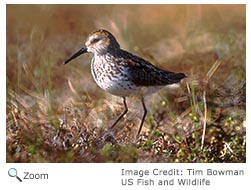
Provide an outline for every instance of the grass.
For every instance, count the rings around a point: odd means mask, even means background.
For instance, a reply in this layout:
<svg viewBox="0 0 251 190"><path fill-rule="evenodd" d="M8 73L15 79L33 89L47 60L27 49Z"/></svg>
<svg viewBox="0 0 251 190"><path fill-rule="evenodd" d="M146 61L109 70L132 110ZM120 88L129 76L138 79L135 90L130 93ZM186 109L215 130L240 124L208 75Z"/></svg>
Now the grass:
<svg viewBox="0 0 251 190"><path fill-rule="evenodd" d="M104 6L94 5L73 6L55 5L7 5L7 65L6 140L7 144L6 151L6 162L203 162L246 162L246 91L245 64L246 56L245 5L163 5L159 6L135 5L108 5ZM65 66L61 64L73 51L82 46L87 34L97 28L106 28L116 36L122 47L140 55L154 64L169 70L186 73L188 78L181 83L180 87L171 91L164 89L146 98L146 104L148 112L140 137L136 138L142 112L140 102L137 97L130 97L128 103L129 111L121 122L115 127L112 136L106 133L107 128L121 112L123 108L122 100L99 89L93 80L90 73L90 55L86 55ZM145 12L152 14L150 18L145 16Z"/></svg>

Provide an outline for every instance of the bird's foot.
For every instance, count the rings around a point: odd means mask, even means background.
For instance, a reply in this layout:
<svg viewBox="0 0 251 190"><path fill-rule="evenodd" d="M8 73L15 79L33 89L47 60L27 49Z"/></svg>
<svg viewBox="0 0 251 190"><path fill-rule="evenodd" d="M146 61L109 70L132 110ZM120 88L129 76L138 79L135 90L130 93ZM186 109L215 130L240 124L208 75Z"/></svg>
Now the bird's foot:
<svg viewBox="0 0 251 190"><path fill-rule="evenodd" d="M102 138L103 142L107 142L116 143L117 142L113 131L110 129L108 129L103 133Z"/></svg>

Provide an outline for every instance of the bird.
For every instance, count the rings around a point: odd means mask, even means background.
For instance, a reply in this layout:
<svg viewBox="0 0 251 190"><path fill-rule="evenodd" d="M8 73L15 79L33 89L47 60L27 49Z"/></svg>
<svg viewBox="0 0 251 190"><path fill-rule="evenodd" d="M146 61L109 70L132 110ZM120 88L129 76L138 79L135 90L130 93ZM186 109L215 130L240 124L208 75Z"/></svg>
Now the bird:
<svg viewBox="0 0 251 190"><path fill-rule="evenodd" d="M109 93L121 97L123 100L124 110L113 123L110 127L112 130L116 125L124 116L128 111L126 100L126 98L132 95L138 95L140 96L143 109L143 112L137 135L139 137L147 113L147 109L145 103L145 97L150 94L157 92L160 89L166 86L178 83L187 76L183 73L177 73L165 70L155 66L149 62L138 56L125 50L121 49L120 45L112 33L104 29L98 29L89 34L84 45L63 62L63 64L67 64L79 56L86 53L92 53L91 69L91 73L96 83L100 88Z"/></svg>

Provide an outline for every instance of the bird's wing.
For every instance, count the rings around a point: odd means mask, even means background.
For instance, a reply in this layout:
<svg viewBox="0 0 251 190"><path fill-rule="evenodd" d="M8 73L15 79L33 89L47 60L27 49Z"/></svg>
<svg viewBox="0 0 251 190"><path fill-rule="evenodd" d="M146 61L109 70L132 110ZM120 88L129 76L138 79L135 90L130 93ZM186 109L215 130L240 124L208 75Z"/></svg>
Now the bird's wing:
<svg viewBox="0 0 251 190"><path fill-rule="evenodd" d="M186 77L185 74L181 73L176 73L164 70L157 67L137 56L132 54L127 54L127 58L121 58L117 60L117 63L122 65L126 67L129 79L135 83L136 85L147 86L151 86L168 85L180 82L180 80Z"/></svg>

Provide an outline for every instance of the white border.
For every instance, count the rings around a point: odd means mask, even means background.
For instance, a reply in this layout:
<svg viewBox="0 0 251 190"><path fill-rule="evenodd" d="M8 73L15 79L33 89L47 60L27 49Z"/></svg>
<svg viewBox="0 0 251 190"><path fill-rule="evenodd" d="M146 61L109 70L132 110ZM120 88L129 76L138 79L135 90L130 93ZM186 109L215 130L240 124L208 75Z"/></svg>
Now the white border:
<svg viewBox="0 0 251 190"><path fill-rule="evenodd" d="M2 37L0 44L0 62L1 64L0 75L2 78L2 80L0 80L0 88L1 86L0 95L0 127L0 136L1 134L0 141L0 153L1 157L0 158L0 162L1 164L6 162L6 136L6 13L5 4L1 5L3 4L1 2L0 11L0 24L2 36L1 39Z"/></svg>
<svg viewBox="0 0 251 190"><path fill-rule="evenodd" d="M123 187L120 184L121 177L120 172L120 168L135 169L151 169L155 167L166 169L174 168L181 169L192 167L193 168L204 169L211 168L218 169L222 168L227 169L244 169L246 173L245 177L227 177L229 178L214 177L210 178L214 184L208 188L204 187L186 187L182 188L178 186L174 187L165 187L161 188L157 187L149 188L152 189L196 189L230 189L245 188L249 186L247 183L250 178L251 169L250 164L251 158L249 149L250 147L250 132L248 124L251 124L250 110L249 112L250 101L249 97L251 97L250 90L251 88L248 74L251 70L250 47L250 36L251 32L250 25L251 5L248 0L235 0L225 1L219 0L203 1L206 4L247 4L246 18L247 30L247 50L246 54L247 90L247 144L247 164L10 164L6 164L6 133L5 129L6 123L6 11L5 4L41 4L53 4L62 3L62 0L48 0L40 1L24 0L20 2L20 0L6 0L4 1L0 1L0 17L1 31L0 52L1 71L2 80L0 80L1 88L0 94L1 92L0 106L1 110L0 115L0 156L0 174L1 186L7 188L8 186L12 189L31 189L35 188L42 189L48 188L67 189L79 188L84 189L96 189L100 188L107 189L145 189L141 187L137 188ZM47 181L30 181L21 184L7 175L7 172L10 167L15 167L21 171L48 172L50 179ZM154 1L150 0L140 1L123 1L119 0L115 4L144 3L156 4L160 3L177 4L202 4L201 0L187 1L188 0L172 1ZM94 0L89 3L98 4L111 4L116 2L113 1L101 1ZM82 4L82 0L70 0L69 4ZM68 2L64 0L64 4L68 4Z"/></svg>
<svg viewBox="0 0 251 190"><path fill-rule="evenodd" d="M69 1L65 0L50 0L38 1L38 0L34 2L34 0L2 0L3 4L51 4L245 4L249 1L247 0L203 0L205 1L197 0L189 0L191 1L185 0L137 0L138 1L132 0L115 0L117 1L111 0L93 0L90 2L85 2L81 0L73 0Z"/></svg>

